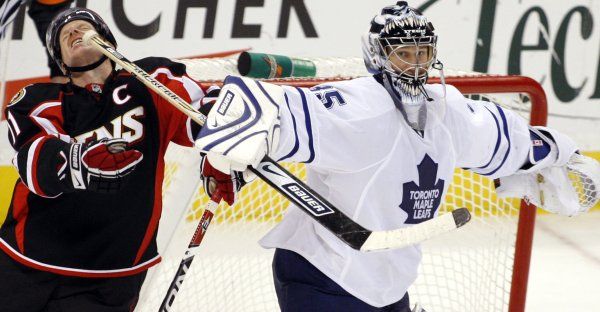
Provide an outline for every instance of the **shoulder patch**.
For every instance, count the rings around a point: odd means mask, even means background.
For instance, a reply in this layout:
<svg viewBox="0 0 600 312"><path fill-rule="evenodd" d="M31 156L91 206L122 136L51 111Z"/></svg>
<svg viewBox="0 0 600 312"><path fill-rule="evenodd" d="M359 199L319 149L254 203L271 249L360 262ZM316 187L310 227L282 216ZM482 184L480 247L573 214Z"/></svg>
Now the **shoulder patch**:
<svg viewBox="0 0 600 312"><path fill-rule="evenodd" d="M26 96L26 88L23 88L17 92L11 99L8 105L9 106L11 106L17 103Z"/></svg>

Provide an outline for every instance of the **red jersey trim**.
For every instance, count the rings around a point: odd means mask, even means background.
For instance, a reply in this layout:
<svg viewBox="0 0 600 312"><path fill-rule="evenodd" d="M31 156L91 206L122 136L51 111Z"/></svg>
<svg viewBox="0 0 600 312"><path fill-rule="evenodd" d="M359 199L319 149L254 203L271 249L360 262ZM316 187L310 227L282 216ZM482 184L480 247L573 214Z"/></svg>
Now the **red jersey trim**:
<svg viewBox="0 0 600 312"><path fill-rule="evenodd" d="M21 264L34 269L48 272L65 276L69 276L89 278L100 278L119 277L135 275L148 269L161 261L161 257L158 255L151 259L143 263L129 268L109 270L89 270L65 267L56 266L36 261L23 255L12 248L10 245L0 238L0 248L15 261Z"/></svg>
<svg viewBox="0 0 600 312"><path fill-rule="evenodd" d="M16 184L13 194L13 217L17 222L15 229L15 235L17 246L22 254L24 251L24 236L25 226L29 210L27 199L30 191L25 185L25 184L21 182Z"/></svg>
<svg viewBox="0 0 600 312"><path fill-rule="evenodd" d="M41 129L48 134L56 136L60 139L70 144L71 139L65 132L62 127L64 121L62 114L62 103L59 99L58 101L52 101L44 102L35 107L29 115L32 121Z"/></svg>

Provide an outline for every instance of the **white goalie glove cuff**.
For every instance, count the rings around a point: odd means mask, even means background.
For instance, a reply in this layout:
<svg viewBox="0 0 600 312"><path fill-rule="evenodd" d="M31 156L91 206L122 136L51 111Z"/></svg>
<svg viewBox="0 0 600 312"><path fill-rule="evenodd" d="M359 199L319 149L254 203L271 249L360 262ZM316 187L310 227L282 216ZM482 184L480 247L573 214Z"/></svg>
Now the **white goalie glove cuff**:
<svg viewBox="0 0 600 312"><path fill-rule="evenodd" d="M208 115L206 123L202 128L196 141L196 146L208 154L220 154L231 164L227 165L222 162L217 161L213 164L220 170L227 167L237 171L243 171L248 166L257 166L263 157L276 149L279 138L279 103L285 102L283 89L275 85L256 81L246 78L228 76L225 80L224 85L214 106Z"/></svg>

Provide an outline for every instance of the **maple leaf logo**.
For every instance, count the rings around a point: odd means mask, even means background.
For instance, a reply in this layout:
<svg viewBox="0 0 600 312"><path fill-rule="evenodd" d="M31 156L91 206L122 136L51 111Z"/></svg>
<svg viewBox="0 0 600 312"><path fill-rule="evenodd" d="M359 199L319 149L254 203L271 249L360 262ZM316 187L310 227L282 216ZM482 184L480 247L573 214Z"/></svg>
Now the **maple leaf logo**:
<svg viewBox="0 0 600 312"><path fill-rule="evenodd" d="M443 192L445 181L441 179L437 180L438 164L433 161L429 155L425 154L424 158L417 167L419 177L418 184L413 181L403 184L403 196L402 203L398 206L408 214L405 224L417 224L430 219L433 217L440 204Z"/></svg>

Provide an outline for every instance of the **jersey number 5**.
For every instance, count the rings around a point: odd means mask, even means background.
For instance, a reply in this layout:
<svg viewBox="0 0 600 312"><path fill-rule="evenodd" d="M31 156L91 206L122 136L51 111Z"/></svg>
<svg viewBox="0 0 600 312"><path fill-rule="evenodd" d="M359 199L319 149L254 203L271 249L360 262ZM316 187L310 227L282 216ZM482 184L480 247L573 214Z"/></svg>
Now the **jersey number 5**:
<svg viewBox="0 0 600 312"><path fill-rule="evenodd" d="M310 89L317 97L323 104L327 109L331 109L336 102L341 106L346 104L346 102L338 90L330 86L318 86Z"/></svg>

